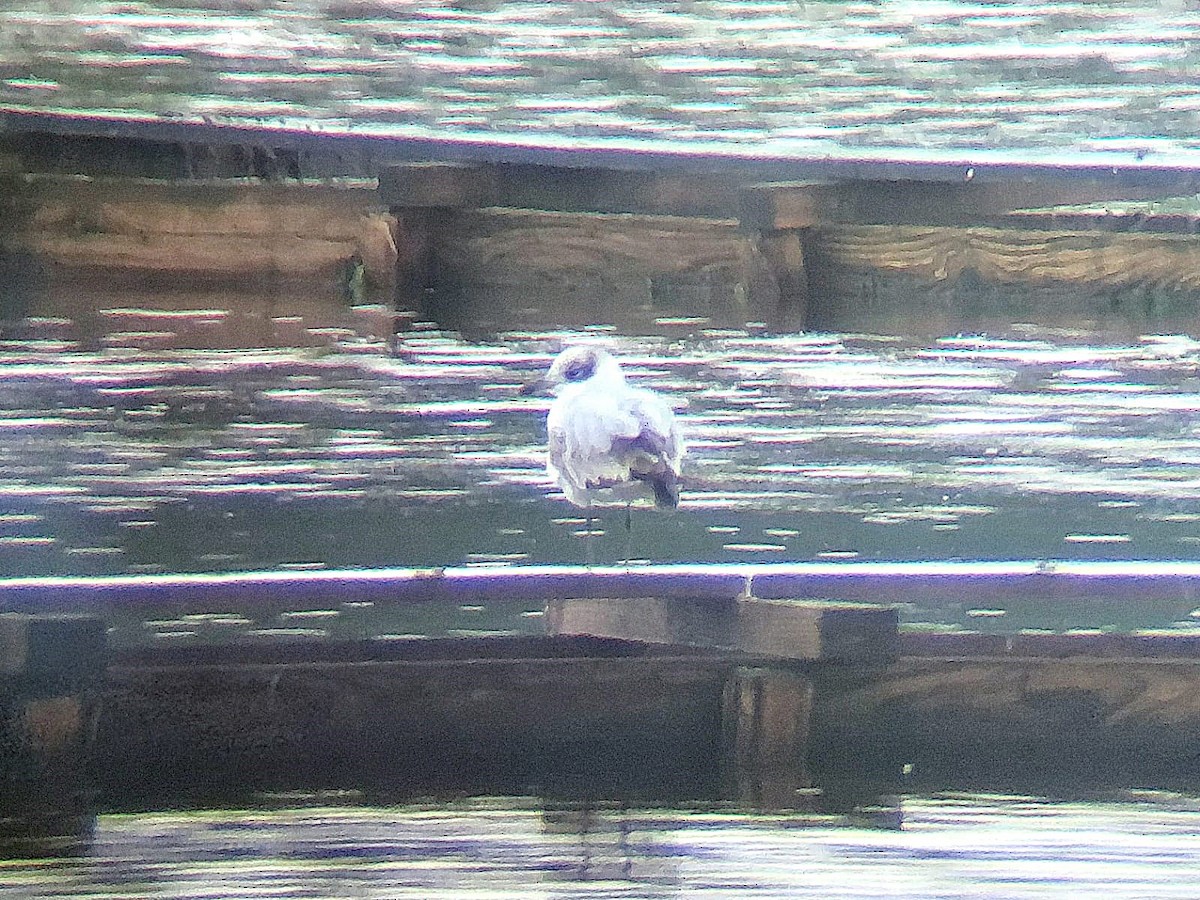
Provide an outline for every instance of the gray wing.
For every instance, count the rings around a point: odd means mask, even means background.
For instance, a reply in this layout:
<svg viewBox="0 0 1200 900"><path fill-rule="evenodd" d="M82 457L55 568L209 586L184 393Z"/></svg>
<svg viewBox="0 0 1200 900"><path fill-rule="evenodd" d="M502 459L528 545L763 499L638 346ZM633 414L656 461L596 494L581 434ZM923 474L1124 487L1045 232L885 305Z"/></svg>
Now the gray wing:
<svg viewBox="0 0 1200 900"><path fill-rule="evenodd" d="M621 457L632 478L646 483L654 490L656 505L674 507L679 503L679 478L684 447L678 423L669 406L658 396L648 391L634 390L622 405L638 423L637 433L631 436L614 438L613 453Z"/></svg>

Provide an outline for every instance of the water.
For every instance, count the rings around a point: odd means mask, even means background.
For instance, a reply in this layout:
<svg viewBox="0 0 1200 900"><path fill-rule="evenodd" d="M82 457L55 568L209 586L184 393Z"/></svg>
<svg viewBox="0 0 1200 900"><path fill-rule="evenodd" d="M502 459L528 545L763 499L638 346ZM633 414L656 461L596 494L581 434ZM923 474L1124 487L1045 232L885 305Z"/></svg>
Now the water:
<svg viewBox="0 0 1200 900"><path fill-rule="evenodd" d="M77 352L38 342L9 343L0 364L0 570L9 575L94 574L366 566L499 565L585 561L585 519L549 485L542 464L547 399L518 394L567 339L604 343L624 360L632 378L671 397L690 439L683 504L673 515L635 507L628 536L622 510L601 511L593 544L594 560L711 561L1099 558L1169 560L1193 557L1200 535L1199 341L1172 334L1113 339L1094 334L1017 328L1005 335L914 338L847 334L755 335L734 331L636 338L612 334L510 333L484 343L430 330L403 334L390 354L383 346L348 344L337 350ZM971 628L1192 627L1192 606L1184 602L1137 608L1039 606L1035 598L1022 609L906 608L906 622ZM507 611L501 627L525 628L524 609ZM473 613L450 628L490 627ZM243 610L190 611L239 618Z"/></svg>
<svg viewBox="0 0 1200 900"><path fill-rule="evenodd" d="M342 807L142 813L100 816L91 848L77 857L0 863L0 897L209 898L489 898L830 898L1024 898L1080 896L1102 890L1108 898L1192 898L1200 881L1200 801L1179 795L1151 794L1100 801L1059 801L1020 796L967 794L904 797L895 802L894 816L869 819L769 816L701 809L549 808L535 800L515 798L397 807Z"/></svg>

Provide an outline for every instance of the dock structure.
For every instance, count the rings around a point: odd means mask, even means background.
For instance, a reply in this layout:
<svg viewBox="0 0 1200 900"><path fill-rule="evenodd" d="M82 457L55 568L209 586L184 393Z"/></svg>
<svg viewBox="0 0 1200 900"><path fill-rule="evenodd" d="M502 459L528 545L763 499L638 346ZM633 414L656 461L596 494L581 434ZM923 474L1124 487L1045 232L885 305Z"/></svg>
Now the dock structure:
<svg viewBox="0 0 1200 900"><path fill-rule="evenodd" d="M716 1L647 13L579 3L410 5L349 0L308 13L266 1L225 20L202 2L159 19L123 9L81 19L59 9L0 10L0 340L119 349L335 345L357 337L384 340L418 319L472 332L605 324L631 331L717 328L962 330L1015 323L1193 328L1200 312L1200 161L1194 13L1123 8L983 9L977 4L776 7ZM442 791L525 791L639 799L733 798L754 807L793 808L850 779L894 789L903 773L928 785L1010 784L1192 779L1200 727L1198 643L1195 634L921 634L898 629L895 604L926 598L1166 598L1183 603L1200 596L1200 573L1193 564L1049 564L1032 562L688 568L370 571L0 580L0 840L58 826L86 833L87 804L201 803L261 792L355 789L405 796ZM348 598L387 605L479 603L521 597L545 606L545 633L444 639L379 634L358 639L104 648L104 611L115 606L194 611L288 599L310 611ZM224 46L233 31L246 36L241 56Z"/></svg>
<svg viewBox="0 0 1200 900"><path fill-rule="evenodd" d="M6 211L3 235L4 319L30 333L74 336L90 329L112 344L150 347L328 343L353 334L383 338L415 318L478 331L607 323L635 330L705 326L838 329L909 322L930 329L984 327L1006 321L1153 327L1192 322L1200 305L1200 265L1195 235L1199 213L1186 205L1200 188L1200 171L1190 164L927 161L910 158L843 160L696 154L677 150L607 151L400 140L282 130L91 121L0 112L0 200ZM277 171L254 160L292 160ZM87 294L95 308L77 308Z"/></svg>
<svg viewBox="0 0 1200 900"><path fill-rule="evenodd" d="M1075 633L1019 635L898 631L894 600L939 592L986 604L1008 597L1127 596L1130 602L1191 597L1200 581L1196 568L1074 562L1053 570L1031 564L861 564L601 569L558 567L505 572L473 569L343 571L122 578L43 578L0 581L6 644L29 649L8 655L6 776L9 793L24 785L25 797L88 797L105 807L230 802L256 796L348 791L366 796L408 797L443 793L536 792L558 798L731 801L750 809L818 809L917 784L929 786L1130 785L1151 778L1185 784L1196 776L1191 748L1200 732L1200 666L1195 635ZM302 607L368 598L377 604L486 603L521 596L547 604L541 633L449 638L388 636L113 647L102 665L104 610L124 606L192 611L267 602L278 592ZM92 599L93 619L62 615L85 594ZM47 778L54 790L29 791Z"/></svg>
<svg viewBox="0 0 1200 900"><path fill-rule="evenodd" d="M1200 153L1195 140L1195 16L1177 7L989 9L954 2L917 10L844 3L781 8L725 2L641 14L563 3L418 8L406 3L330 3L302 15L271 1L233 15L216 3L149 17L118 8L96 21L67 7L0 11L0 236L0 317L13 333L138 347L332 343L354 334L381 337L415 317L470 330L610 324L625 328L745 327L842 329L907 323L930 331L1025 323L1145 327L1191 325L1200 309L1200 267L1196 247Z"/></svg>

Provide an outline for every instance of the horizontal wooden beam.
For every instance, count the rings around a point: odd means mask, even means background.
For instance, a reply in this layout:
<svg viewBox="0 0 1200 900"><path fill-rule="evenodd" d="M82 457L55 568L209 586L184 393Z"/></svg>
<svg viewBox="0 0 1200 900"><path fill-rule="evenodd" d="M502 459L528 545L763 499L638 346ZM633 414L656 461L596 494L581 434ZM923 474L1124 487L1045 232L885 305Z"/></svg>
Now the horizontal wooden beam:
<svg viewBox="0 0 1200 900"><path fill-rule="evenodd" d="M1108 202L1152 201L1200 192L1200 175L1170 183L1119 181L1101 174L1068 178L1047 176L1008 180L972 180L955 182L907 179L885 180L872 179L801 183L760 183L748 186L741 191L739 217L745 227L764 230L807 228L823 224L965 226L1004 223L1016 226L1026 222L1035 227L1058 227L1044 224L1044 214L1016 217L1011 215L1019 211Z"/></svg>
<svg viewBox="0 0 1200 900"><path fill-rule="evenodd" d="M817 782L827 771L894 772L898 761L908 765L912 789L965 783L1011 785L1011 789L1094 790L1103 785L1195 783L1195 748L1200 737L1200 660L1117 660L1084 656L1061 659L902 658L879 677L839 676L839 688L817 692L812 717L810 759Z"/></svg>
<svg viewBox="0 0 1200 900"><path fill-rule="evenodd" d="M600 796L716 797L721 789L719 760L721 697L731 666L727 660L696 655L649 656L642 653L462 659L456 651L441 662L407 641L419 658L309 665L254 665L254 650L230 648L227 663L203 664L183 656L160 666L118 666L110 670L95 750L97 785L107 803L244 802L249 791L343 788L425 796L445 791L483 793L600 791Z"/></svg>
<svg viewBox="0 0 1200 900"><path fill-rule="evenodd" d="M950 599L974 604L1031 596L1047 602L1118 598L1134 602L1169 600L1200 602L1200 561L1017 561L746 563L722 564L667 564L630 567L528 566L499 569L456 567L423 569L401 568L109 576L55 576L0 579L0 610L93 609L108 603L129 606L166 603L199 604L222 602L312 604L355 598L397 603L547 600L559 597L667 597L697 600L731 598L748 588L759 599L826 599L882 603Z"/></svg>
<svg viewBox="0 0 1200 900"><path fill-rule="evenodd" d="M739 219L745 229L769 231L808 228L823 224L878 224L977 225L1001 222L1014 213L1057 206L1109 202L1153 201L1200 191L1200 175L1171 182L1126 182L1095 174L1070 178L1047 176L1008 180L849 179L830 181L748 183L727 175L498 163L413 163L384 167L379 176L380 201L396 208L506 208L574 212L621 213Z"/></svg>
<svg viewBox="0 0 1200 900"><path fill-rule="evenodd" d="M835 180L1000 181L1046 178L1068 182L1080 178L1094 178L1115 184L1154 185L1156 190L1187 194L1200 173L1200 154L1191 150L1141 157L1132 150L1096 150L1048 153L1038 147L1016 152L1011 148L939 151L922 148L847 148L842 152L808 156L790 147L750 142L721 146L708 142L544 135L415 136L398 127L392 132L362 133L334 124L305 123L302 127L273 122L214 122L204 117L131 117L118 114L51 112L20 107L0 107L0 133L53 135L64 138L102 138L284 149L355 161L356 171L372 176L385 166L413 162L494 163L733 175L747 183L758 181Z"/></svg>
<svg viewBox="0 0 1200 900"><path fill-rule="evenodd" d="M702 601L648 597L621 599L562 598L550 601L546 613L546 627L550 634L584 635L650 643L703 647L777 659L882 664L896 657L897 648L897 614L894 608L855 604L738 598Z"/></svg>
<svg viewBox="0 0 1200 900"><path fill-rule="evenodd" d="M1192 236L1200 233L1200 208L1196 213L1164 212L1151 210L1107 209L1102 207L1089 210L1017 210L1006 217L1005 224L1017 227L1043 231L1076 232L1091 231L1177 235Z"/></svg>

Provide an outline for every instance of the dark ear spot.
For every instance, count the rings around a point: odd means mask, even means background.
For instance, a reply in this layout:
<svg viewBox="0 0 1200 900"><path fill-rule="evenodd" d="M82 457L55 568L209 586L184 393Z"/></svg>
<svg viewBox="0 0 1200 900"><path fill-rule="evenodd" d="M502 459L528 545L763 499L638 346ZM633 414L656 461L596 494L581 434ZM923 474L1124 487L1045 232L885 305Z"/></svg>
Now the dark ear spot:
<svg viewBox="0 0 1200 900"><path fill-rule="evenodd" d="M572 362L566 369L564 373L564 377L567 381L574 382L583 380L589 377L593 374L595 360L590 355Z"/></svg>

